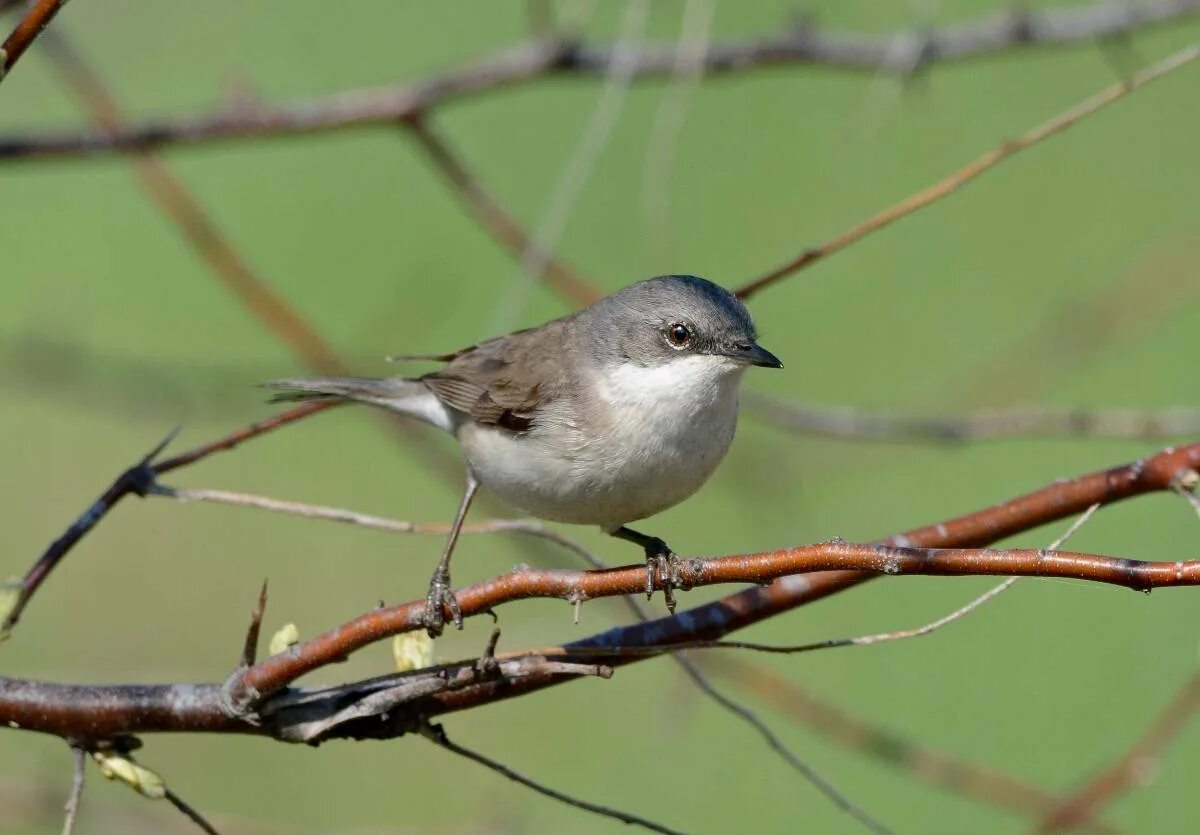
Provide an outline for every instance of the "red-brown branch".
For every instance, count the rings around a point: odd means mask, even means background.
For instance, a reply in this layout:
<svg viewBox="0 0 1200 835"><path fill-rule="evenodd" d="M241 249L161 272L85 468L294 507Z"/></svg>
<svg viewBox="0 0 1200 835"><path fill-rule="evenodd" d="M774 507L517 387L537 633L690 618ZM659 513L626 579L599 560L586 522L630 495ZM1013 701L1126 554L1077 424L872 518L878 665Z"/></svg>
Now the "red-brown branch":
<svg viewBox="0 0 1200 835"><path fill-rule="evenodd" d="M65 4L67 0L37 0L0 47L0 82L5 78L19 59Z"/></svg>
<svg viewBox="0 0 1200 835"><path fill-rule="evenodd" d="M1110 503L1151 492L1171 489L1184 474L1200 466L1200 444L1193 444L1121 467L1056 482L1040 490L983 510L866 546L834 542L764 553L684 562L681 577L689 583L758 582L784 577L764 587L754 587L673 616L614 629L559 648L566 660L574 649L615 646L653 646L715 638L784 611L847 589L883 573L1028 575L1078 578L1141 589L1200 583L1200 562L1151 563L1070 553L1034 550L974 551L973 547L1079 513L1096 503ZM255 728L238 719L238 708L251 706L310 671L338 661L355 650L399 632L420 627L424 601L373 611L234 675L225 688L217 685L185 685L93 687L0 679L0 721L64 736L99 736L169 730L255 732ZM595 572L522 570L462 589L458 595L464 615L483 613L506 601L535 596L569 598L638 593L645 582L644 568L631 567ZM461 710L545 687L575 676L535 670L517 679L467 680L430 691L391 711L393 725L402 729L406 718ZM601 657L579 652L582 661L619 666L646 656Z"/></svg>

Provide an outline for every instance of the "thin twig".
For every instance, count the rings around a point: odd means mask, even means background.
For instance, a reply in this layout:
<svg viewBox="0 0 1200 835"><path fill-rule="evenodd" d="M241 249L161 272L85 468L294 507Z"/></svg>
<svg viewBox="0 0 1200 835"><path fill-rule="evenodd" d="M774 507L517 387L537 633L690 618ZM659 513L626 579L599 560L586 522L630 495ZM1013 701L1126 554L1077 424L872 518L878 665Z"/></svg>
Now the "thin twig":
<svg viewBox="0 0 1200 835"><path fill-rule="evenodd" d="M187 803L176 793L168 788L165 792L164 798L169 802L179 811L192 821L204 832L208 835L221 835L214 826L209 822L194 808Z"/></svg>
<svg viewBox="0 0 1200 835"><path fill-rule="evenodd" d="M73 835L76 823L85 782L87 753L86 749L78 745L72 745L71 749L73 761L73 773L71 790L64 807L65 816L61 835Z"/></svg>
<svg viewBox="0 0 1200 835"><path fill-rule="evenodd" d="M422 730L422 735L444 749L477 763L509 779L546 796L573 807L628 824L639 826L651 831L671 835L683 835L678 831L659 824L642 817L606 806L585 801L558 791L535 781L515 771L499 762L451 741L440 725L427 725Z"/></svg>
<svg viewBox="0 0 1200 835"><path fill-rule="evenodd" d="M747 413L785 430L808 435L826 436L856 441L911 442L946 444L970 443L983 440L1021 438L1082 438L1159 439L1200 433L1200 409L1182 407L1155 411L1139 410L1067 410L1028 408L981 411L957 417L927 417L909 414L871 411L852 407L816 406L748 392L743 397Z"/></svg>
<svg viewBox="0 0 1200 835"><path fill-rule="evenodd" d="M367 126L387 126L456 100L557 75L607 76L616 58L617 45L591 45L567 38L522 44L468 66L391 88L353 90L301 101L232 108L219 112L146 122L116 131L49 133L0 138L0 158L137 152L169 145L195 144L236 139L287 136ZM1006 11L940 29L929 29L919 43L921 58L914 66L909 50L897 50L896 43L912 44L912 31L866 34L828 30L809 23L745 40L714 43L705 53L704 75L737 74L778 65L807 65L855 71L907 74L939 64L1036 46L1091 45L1097 41L1200 13L1200 0L1155 0L1134 5L1102 1L1070 8ZM676 43L641 44L632 70L633 78L666 77L674 72L677 53Z"/></svg>
<svg viewBox="0 0 1200 835"><path fill-rule="evenodd" d="M873 233L951 194L999 164L1024 150L1060 133L1133 92L1200 58L1200 45L1193 45L1179 51L1131 76L1128 80L1117 83L1094 95L1014 139L1004 142L941 180L893 205L819 246L810 248L738 289L737 296L746 298L790 275L829 257Z"/></svg>
<svg viewBox="0 0 1200 835"><path fill-rule="evenodd" d="M270 497L239 492L196 488L176 488L156 483L148 494L176 499L182 503L205 502L242 506L306 518L339 522L372 529L403 534L445 536L452 526L445 522L414 522L371 515L346 509L283 500ZM460 529L463 534L517 533L534 537L559 545L590 560L591 554L574 540L532 519L491 519L464 523Z"/></svg>
<svg viewBox="0 0 1200 835"><path fill-rule="evenodd" d="M797 682L765 665L750 662L733 654L704 657L703 666L735 685L754 694L772 709L795 719L825 738L899 769L916 779L943 790L1000 808L1028 815L1044 815L1054 808L1060 800L1034 783L1026 782L983 764L971 762L913 741L846 713L839 704L826 701L803 689ZM1095 823L1089 828L1095 832L1113 833L1112 828Z"/></svg>
<svg viewBox="0 0 1200 835"><path fill-rule="evenodd" d="M4 80L19 59L65 4L67 0L35 0L23 18L0 46L0 83Z"/></svg>
<svg viewBox="0 0 1200 835"><path fill-rule="evenodd" d="M693 660L685 653L671 651L669 657L678 664L691 682L704 694L714 701L717 705L748 724L755 730L772 750L838 807L850 814L873 831L887 831L885 827L852 801L827 778L796 754L770 726L750 708L719 690ZM642 603L637 597L631 595L621 598L640 622L647 622L651 618ZM589 563L600 570L609 570L610 566L602 560L589 553L587 557Z"/></svg>

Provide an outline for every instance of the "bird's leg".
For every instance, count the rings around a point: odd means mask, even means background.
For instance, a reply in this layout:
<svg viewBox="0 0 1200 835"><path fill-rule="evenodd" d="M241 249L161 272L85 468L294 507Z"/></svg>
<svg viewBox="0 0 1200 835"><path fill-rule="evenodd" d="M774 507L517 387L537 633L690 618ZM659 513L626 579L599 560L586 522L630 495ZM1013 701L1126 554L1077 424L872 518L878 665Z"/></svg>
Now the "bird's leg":
<svg viewBox="0 0 1200 835"><path fill-rule="evenodd" d="M474 473L468 470L465 489L455 518L451 528L441 557L431 579L427 595L424 619L426 629L431 638L441 635L445 621L444 607L449 609L453 622L458 629L462 629L463 621L458 603L451 589L449 567L451 557L466 516L479 485Z"/></svg>
<svg viewBox="0 0 1200 835"><path fill-rule="evenodd" d="M676 567L678 558L663 539L646 535L625 526L607 529L609 535L634 543L644 549L647 563L646 591L648 600L653 596L655 569L661 569L664 598L669 612L673 614L676 606L674 595Z"/></svg>

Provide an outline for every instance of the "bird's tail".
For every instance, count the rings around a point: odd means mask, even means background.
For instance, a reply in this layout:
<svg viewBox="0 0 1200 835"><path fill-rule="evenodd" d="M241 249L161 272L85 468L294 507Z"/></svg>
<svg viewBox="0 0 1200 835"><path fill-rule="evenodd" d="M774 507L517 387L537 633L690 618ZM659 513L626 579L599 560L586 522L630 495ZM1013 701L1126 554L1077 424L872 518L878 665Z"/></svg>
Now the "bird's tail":
<svg viewBox="0 0 1200 835"><path fill-rule="evenodd" d="M399 378L320 377L283 379L268 381L262 384L265 388L276 389L281 391L270 399L271 403L326 400L339 400L359 402L381 407L410 416L448 431L452 431L450 414L428 387L418 380Z"/></svg>

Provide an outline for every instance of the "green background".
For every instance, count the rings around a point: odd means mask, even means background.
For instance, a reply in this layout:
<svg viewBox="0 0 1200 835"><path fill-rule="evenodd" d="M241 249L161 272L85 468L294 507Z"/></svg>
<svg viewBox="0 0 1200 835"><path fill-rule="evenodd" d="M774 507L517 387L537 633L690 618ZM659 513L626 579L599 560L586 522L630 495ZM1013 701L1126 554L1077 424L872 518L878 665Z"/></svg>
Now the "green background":
<svg viewBox="0 0 1200 835"><path fill-rule="evenodd" d="M1195 336L1200 320L1196 67L1189 67L1007 163L960 193L753 299L764 344L786 361L786 371L749 373L748 388L811 402L947 414L981 406L1157 407L1196 404ZM638 81L571 215L558 251L607 290L662 272L694 272L732 286L823 240L1200 34L1200 25L1182 22L1113 45L1019 52L936 68L909 83L796 65L708 80L691 100L669 172L650 175L669 189L666 225L646 217L647 156L666 83ZM145 200L126 160L7 162L0 169L0 391L2 574L19 574L114 475L181 422L180 450L272 412L252 382L303 370L213 279L168 220ZM308 137L185 148L165 155L231 242L364 373L386 373L386 354L443 351L568 310L550 291L529 287L518 266L474 222L406 135L385 127ZM755 661L883 728L1061 793L1127 748L1196 666L1200 611L1188 590L1142 594L1077 582L1029 580L966 620L922 641ZM0 658L3 674L82 682L221 680L233 665L259 582L271 578L266 629L294 620L308 637L375 605L419 596L442 542L407 538L232 508L130 499L85 540L34 601ZM524 39L528 24L523 3L89 2L78 0L54 22L96 63L133 115L205 111L236 92L276 100L416 79ZM565 791L691 831L852 832L862 831L663 660L445 719L451 737ZM646 526L688 555L732 553L832 538L868 539L967 512L1053 481L1149 454L1157 443L1013 440L952 449L794 438L746 416L730 457L703 492ZM141 759L229 832L621 832L620 825L561 807L416 739L298 748L246 738L149 737ZM449 520L458 487L420 464L365 410L343 410L301 424L172 476L170 484L243 490L415 520ZM434 116L489 188L527 224L537 223L603 89L596 79L554 78L452 104ZM936 790L759 705L781 736L856 801L900 832L1026 831L1029 820ZM744 637L790 643L915 626L964 603L993 580L895 577L771 620ZM0 829L56 833L71 770L66 746L49 736L0 733ZM1080 550L1151 559L1194 557L1200 522L1177 497L1153 496L1103 511L1072 543ZM1193 832L1200 751L1192 728L1170 750L1148 785L1113 804L1108 819L1135 832ZM0 134L82 120L51 65L36 45L0 89ZM502 650L571 640L627 618L616 602L588 603L575 627L566 603L543 600L504 607ZM169 807L148 805L93 773L79 831L187 829ZM568 565L566 556L510 538L468 537L457 552L456 582L480 580L523 561ZM809 2L819 22L873 32L915 26L919 3ZM726 38L778 31L797 13L791 2L720 3L713 30ZM390 652L381 644L311 678L330 683L386 671ZM436 646L445 659L477 654L491 625L480 618ZM683 5L654 2L647 31L658 39L677 36ZM633 562L631 548L584 528L566 531L614 562ZM605 41L618 31L623 5L601 3L586 31ZM941 4L927 20L952 23L993 8L986 0ZM1017 537L1021 545L1045 546L1062 526ZM450 452L449 440L421 430L422 441Z"/></svg>

